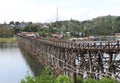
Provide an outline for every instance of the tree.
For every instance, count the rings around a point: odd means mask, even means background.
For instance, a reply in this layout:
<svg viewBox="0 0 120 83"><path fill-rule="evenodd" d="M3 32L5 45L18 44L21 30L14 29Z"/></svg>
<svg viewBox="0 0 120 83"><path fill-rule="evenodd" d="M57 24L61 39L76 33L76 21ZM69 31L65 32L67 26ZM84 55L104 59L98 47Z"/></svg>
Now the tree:
<svg viewBox="0 0 120 83"><path fill-rule="evenodd" d="M19 26L20 22L19 23L18 21L14 23L16 24L14 25Z"/></svg>
<svg viewBox="0 0 120 83"><path fill-rule="evenodd" d="M0 28L0 37L13 37L14 35L14 30L11 28Z"/></svg>
<svg viewBox="0 0 120 83"><path fill-rule="evenodd" d="M63 24L61 28L62 32L65 33L66 32L66 28L64 24Z"/></svg>
<svg viewBox="0 0 120 83"><path fill-rule="evenodd" d="M84 79L80 77L77 77L76 83L84 83Z"/></svg>
<svg viewBox="0 0 120 83"><path fill-rule="evenodd" d="M72 83L72 80L67 76L65 76L59 75L56 79L55 83Z"/></svg>
<svg viewBox="0 0 120 83"><path fill-rule="evenodd" d="M12 22L9 22L9 25L14 25L14 21L10 21Z"/></svg>
<svg viewBox="0 0 120 83"><path fill-rule="evenodd" d="M83 30L83 36L89 36L90 34L90 33L87 27L84 27Z"/></svg>
<svg viewBox="0 0 120 83"><path fill-rule="evenodd" d="M41 75L35 78L36 77L31 76L28 74L25 79L21 80L21 83L55 83L54 80L54 78L51 72L50 67L46 67L43 71Z"/></svg>
<svg viewBox="0 0 120 83"><path fill-rule="evenodd" d="M54 78L51 72L50 67L46 67L45 70L43 70L42 74L38 77L35 79L35 83L54 83Z"/></svg>
<svg viewBox="0 0 120 83"><path fill-rule="evenodd" d="M101 83L118 83L118 81L113 78L109 78L105 77L103 78L98 82Z"/></svg>

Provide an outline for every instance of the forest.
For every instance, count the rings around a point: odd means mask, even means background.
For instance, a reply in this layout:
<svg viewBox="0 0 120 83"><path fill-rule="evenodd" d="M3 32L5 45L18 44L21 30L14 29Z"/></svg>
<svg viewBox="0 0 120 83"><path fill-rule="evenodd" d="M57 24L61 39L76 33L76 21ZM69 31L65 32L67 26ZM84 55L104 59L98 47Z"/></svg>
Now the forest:
<svg viewBox="0 0 120 83"><path fill-rule="evenodd" d="M37 23L27 22L29 23L23 22L16 22L12 21L8 24L4 23L5 24L0 24L0 37L11 37L15 35L20 32L26 31L33 32L37 32L41 35L40 36L46 37L44 36L50 36L55 33L66 34L66 32L70 32L71 37L78 37L95 36L112 36L116 34L114 33L119 33L120 31L120 16L116 16L106 15L108 16L103 16L95 18L94 18L91 20L80 21L71 19L71 20L58 21L49 23ZM45 25L47 26L47 28L42 26ZM23 25L24 23L24 27ZM7 29L6 27L7 25Z"/></svg>
<svg viewBox="0 0 120 83"><path fill-rule="evenodd" d="M120 31L120 16L113 16L107 15L109 16L105 16L94 18L91 20L81 21L81 22L76 20L72 20L72 19L69 21L61 21L53 23L52 27L55 26L59 27L57 28L59 29L63 31L64 32L68 32L66 31L72 32L70 33L74 36L79 36L78 33L81 32L82 34L82 36L88 36L92 35L93 36L97 36L101 35L108 36L114 35L115 33L119 33Z"/></svg>

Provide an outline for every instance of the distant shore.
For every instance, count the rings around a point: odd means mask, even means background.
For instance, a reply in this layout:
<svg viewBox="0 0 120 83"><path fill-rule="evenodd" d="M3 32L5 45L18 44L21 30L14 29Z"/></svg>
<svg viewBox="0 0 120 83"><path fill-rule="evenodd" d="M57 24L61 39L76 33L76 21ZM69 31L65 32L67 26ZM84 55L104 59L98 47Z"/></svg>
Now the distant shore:
<svg viewBox="0 0 120 83"><path fill-rule="evenodd" d="M17 42L17 39L14 37L10 38L0 38L0 43L4 42L8 43L12 43Z"/></svg>

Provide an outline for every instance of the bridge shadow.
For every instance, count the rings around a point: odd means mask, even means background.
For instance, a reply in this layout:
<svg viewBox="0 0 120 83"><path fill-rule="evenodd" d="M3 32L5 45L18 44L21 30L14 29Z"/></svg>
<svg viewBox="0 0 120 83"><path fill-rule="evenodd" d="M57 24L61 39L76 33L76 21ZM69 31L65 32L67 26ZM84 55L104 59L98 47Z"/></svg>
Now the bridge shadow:
<svg viewBox="0 0 120 83"><path fill-rule="evenodd" d="M35 77L40 75L41 74L44 67L41 63L37 61L38 60L32 57L30 56L32 55L30 55L26 52L24 50L20 49L21 52L28 66L29 66L33 73Z"/></svg>

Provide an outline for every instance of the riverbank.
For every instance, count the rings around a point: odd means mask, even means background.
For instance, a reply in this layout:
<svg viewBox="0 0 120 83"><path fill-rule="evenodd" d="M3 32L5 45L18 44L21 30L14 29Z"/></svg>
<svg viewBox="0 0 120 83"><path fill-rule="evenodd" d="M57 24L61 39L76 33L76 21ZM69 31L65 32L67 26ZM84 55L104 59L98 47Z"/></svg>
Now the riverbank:
<svg viewBox="0 0 120 83"><path fill-rule="evenodd" d="M10 38L0 38L0 42L4 42L9 43L17 42L17 39L14 37Z"/></svg>

